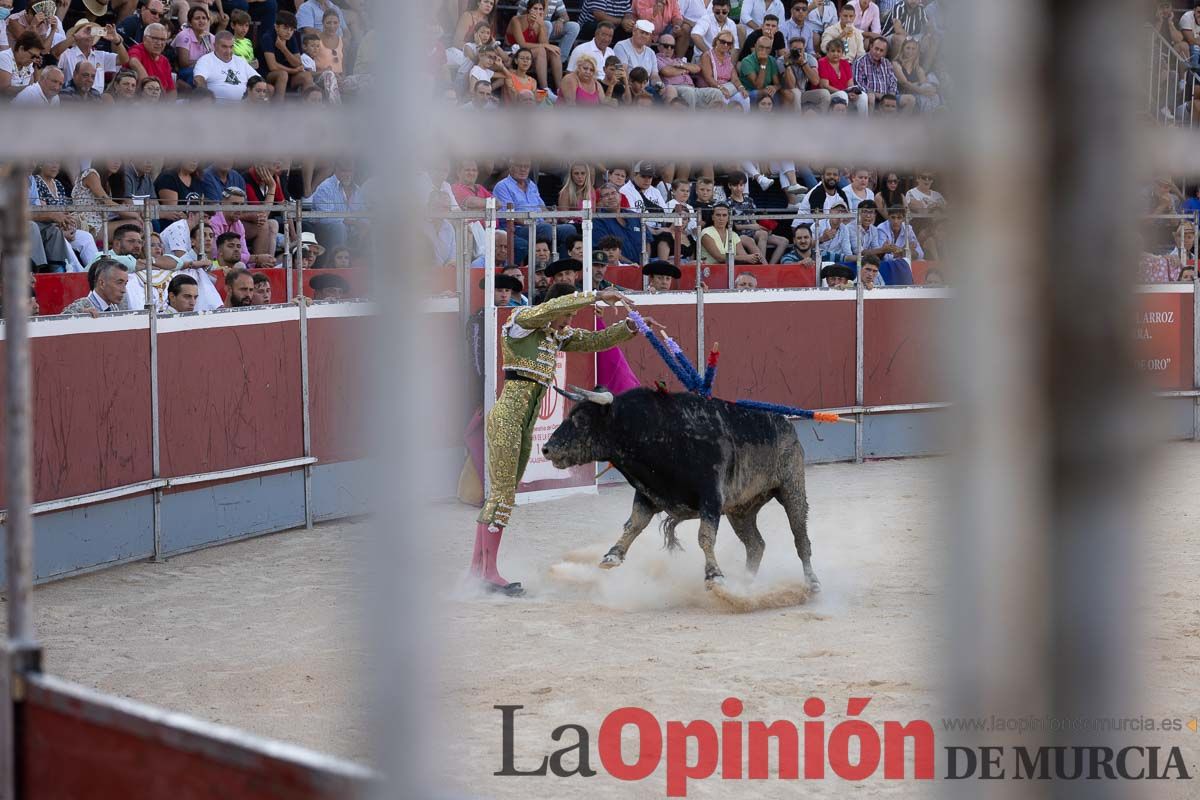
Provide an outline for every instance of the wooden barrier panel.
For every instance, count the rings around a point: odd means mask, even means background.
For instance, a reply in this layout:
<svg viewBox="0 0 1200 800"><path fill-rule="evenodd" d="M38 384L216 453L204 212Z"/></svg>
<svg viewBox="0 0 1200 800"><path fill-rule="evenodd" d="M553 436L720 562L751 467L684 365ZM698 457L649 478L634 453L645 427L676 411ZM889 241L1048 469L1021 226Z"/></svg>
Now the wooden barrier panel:
<svg viewBox="0 0 1200 800"><path fill-rule="evenodd" d="M65 321L34 323L31 344L33 429L33 481L35 502L59 499L142 481L152 477L149 340L145 317L128 316L97 325L99 331L66 335L44 335L53 329L84 330ZM3 480L0 476L0 509L6 504ZM0 395L4 390L4 376L0 370ZM0 429L0 454L4 446L4 433ZM4 342L0 339L0 361L3 357ZM127 328L113 331L113 325Z"/></svg>
<svg viewBox="0 0 1200 800"><path fill-rule="evenodd" d="M120 698L106 696L52 676L38 675L28 678L26 698L17 705L18 730L19 796L27 800L62 800L73 797L94 800L207 800L335 800L364 796L373 778L365 768L294 746L268 740Z"/></svg>
<svg viewBox="0 0 1200 800"><path fill-rule="evenodd" d="M1156 390L1184 390L1193 388L1193 296L1191 292L1182 292L1173 287L1177 291L1159 291L1159 286L1137 293L1136 313L1131 330L1135 343L1136 367L1150 387Z"/></svg>
<svg viewBox="0 0 1200 800"><path fill-rule="evenodd" d="M940 384L938 377L949 363L947 348L953 344L939 337L938 324L946 299L937 297L898 297L873 292L864 294L864 401L866 405L885 405L942 402L948 399L948 390Z"/></svg>

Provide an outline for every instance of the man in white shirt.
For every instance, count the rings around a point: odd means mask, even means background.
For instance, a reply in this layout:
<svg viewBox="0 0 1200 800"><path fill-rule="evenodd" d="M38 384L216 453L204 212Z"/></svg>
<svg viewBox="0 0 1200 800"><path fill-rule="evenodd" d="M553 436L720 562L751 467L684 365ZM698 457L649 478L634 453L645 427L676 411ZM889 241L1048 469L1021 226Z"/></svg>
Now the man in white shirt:
<svg viewBox="0 0 1200 800"><path fill-rule="evenodd" d="M821 45L822 51L827 50L830 42L836 39L842 40L844 58L854 61L866 53L862 32L854 25L855 15L853 7L848 4L841 9L838 20L835 24L827 26L821 37Z"/></svg>
<svg viewBox="0 0 1200 800"><path fill-rule="evenodd" d="M780 0L745 0L741 8L739 23L749 30L760 30L762 26L764 17L768 14L772 14L781 20L787 19L787 15L784 5ZM798 1L797 5L804 5Z"/></svg>
<svg viewBox="0 0 1200 800"><path fill-rule="evenodd" d="M259 75L245 60L233 53L234 36L228 31L223 31L216 36L213 52L205 54L196 63L194 70L195 88L206 88L210 90L218 102L240 102L244 97L249 79Z"/></svg>
<svg viewBox="0 0 1200 800"><path fill-rule="evenodd" d="M89 20L83 18L70 29L69 36L75 44L60 56L58 65L66 75L74 75L77 64L87 61L96 67L96 77L92 88L103 95L105 84L105 72L115 72L130 61L121 36L112 25L102 28ZM111 45L115 52L105 52L97 50L93 47L101 35Z"/></svg>
<svg viewBox="0 0 1200 800"><path fill-rule="evenodd" d="M58 95L62 88L64 81L64 74L56 67L48 67L43 69L37 82L33 83L26 87L14 97L11 104L15 106L56 106L60 104Z"/></svg>
<svg viewBox="0 0 1200 800"><path fill-rule="evenodd" d="M691 37L696 49L697 56L711 49L713 40L718 33L729 32L734 38L733 51L739 50L739 38L737 26L729 17L730 7L730 0L712 0L711 12L698 23L693 30Z"/></svg>
<svg viewBox="0 0 1200 800"><path fill-rule="evenodd" d="M572 51L568 63L568 72L574 72L580 55L589 55L594 58L598 67L598 72L602 71L608 57L615 55L614 50L610 46L614 36L614 27L612 23L606 22L600 22L596 27L593 39L579 45Z"/></svg>
<svg viewBox="0 0 1200 800"><path fill-rule="evenodd" d="M1196 0L1192 5L1193 9L1184 13L1179 22L1178 27L1190 49L1191 57L1191 66L1195 68L1200 67L1200 23L1200 14L1196 13L1200 10L1200 0Z"/></svg>
<svg viewBox="0 0 1200 800"><path fill-rule="evenodd" d="M650 78L650 84L657 85L662 83L658 72L657 57L652 48L648 46L652 38L654 30L654 24L647 20L639 20L635 25L631 38L618 43L614 49L614 53L629 71L639 66L645 68Z"/></svg>

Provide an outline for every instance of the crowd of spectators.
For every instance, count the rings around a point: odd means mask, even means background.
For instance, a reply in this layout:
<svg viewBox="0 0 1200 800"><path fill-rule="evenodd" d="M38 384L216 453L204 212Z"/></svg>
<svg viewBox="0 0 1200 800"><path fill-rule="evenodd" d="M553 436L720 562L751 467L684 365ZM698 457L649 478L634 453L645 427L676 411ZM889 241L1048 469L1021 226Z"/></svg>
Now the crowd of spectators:
<svg viewBox="0 0 1200 800"><path fill-rule="evenodd" d="M676 165L640 161L631 165L576 162L536 169L528 158L513 158L506 164L489 165L490 175L482 175L479 160L463 160L431 172L425 263L449 265L448 257L460 248L455 236L467 234L466 250L475 246L474 237L487 235L479 220L461 219L458 227L440 218L447 208L469 212L482 209L493 196L498 208L533 215L535 275L553 279L552 265L571 260L574 281L582 275L582 226L580 218L536 218L552 208L542 194L557 189L557 211L578 211L590 199L596 212L591 229L595 285L604 280L607 266L642 265L647 285L660 291L672 285L654 265L679 261L718 265L732 261L736 265L808 265L814 285L828 266L844 267L855 281L860 261L875 260L880 268L871 286L913 284L913 261L937 261L944 249L942 230L947 203L932 171L922 170L913 175L831 165L814 170L804 165L789 165L803 191L793 194L773 191L770 180L752 180L744 164ZM495 263L498 269L514 268L513 276L524 281L521 268L529 263L530 227L523 223L502 223L495 242ZM470 262L473 267L486 266L482 254ZM772 205L758 206L755 196Z"/></svg>
<svg viewBox="0 0 1200 800"><path fill-rule="evenodd" d="M442 90L468 107L582 105L603 107L664 105L691 109L732 107L743 112L819 114L832 113L874 114L927 113L939 111L953 86L943 68L942 45L945 35L945 0L794 0L786 6L778 0L675 0L585 0L575 20L559 0L520 0L512 15L502 15L494 0L470 0L468 8L442 7L440 37L446 67L441 79Z"/></svg>
<svg viewBox="0 0 1200 800"><path fill-rule="evenodd" d="M282 102L289 96L308 103L337 103L369 84L374 38L370 30L369 5L360 0L130 0L0 0L0 98L19 106L58 105L62 103L160 103L177 101L195 103Z"/></svg>

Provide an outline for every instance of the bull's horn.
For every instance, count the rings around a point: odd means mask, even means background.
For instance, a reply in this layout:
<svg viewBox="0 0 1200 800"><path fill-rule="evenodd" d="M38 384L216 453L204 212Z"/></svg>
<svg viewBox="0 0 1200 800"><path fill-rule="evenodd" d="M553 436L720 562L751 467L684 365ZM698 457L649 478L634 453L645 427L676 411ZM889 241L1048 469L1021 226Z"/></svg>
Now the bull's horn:
<svg viewBox="0 0 1200 800"><path fill-rule="evenodd" d="M556 385L552 385L552 388L560 395L575 402L581 402L587 399L584 395L576 391L572 392L567 391L560 388Z"/></svg>
<svg viewBox="0 0 1200 800"><path fill-rule="evenodd" d="M602 405L612 404L613 400L613 395L609 391L598 392L586 390L576 386L569 387L581 396L581 398Z"/></svg>

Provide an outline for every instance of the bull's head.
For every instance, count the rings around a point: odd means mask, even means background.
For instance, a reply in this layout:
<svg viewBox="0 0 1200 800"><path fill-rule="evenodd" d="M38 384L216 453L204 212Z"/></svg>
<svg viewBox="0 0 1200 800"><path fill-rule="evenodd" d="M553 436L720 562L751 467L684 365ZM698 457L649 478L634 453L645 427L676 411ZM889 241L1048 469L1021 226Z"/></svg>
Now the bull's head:
<svg viewBox="0 0 1200 800"><path fill-rule="evenodd" d="M549 438L543 448L542 453L556 468L561 469L606 459L606 432L613 396L608 392L593 392L573 387L568 392L554 387L559 394L576 402L575 406L564 421Z"/></svg>

